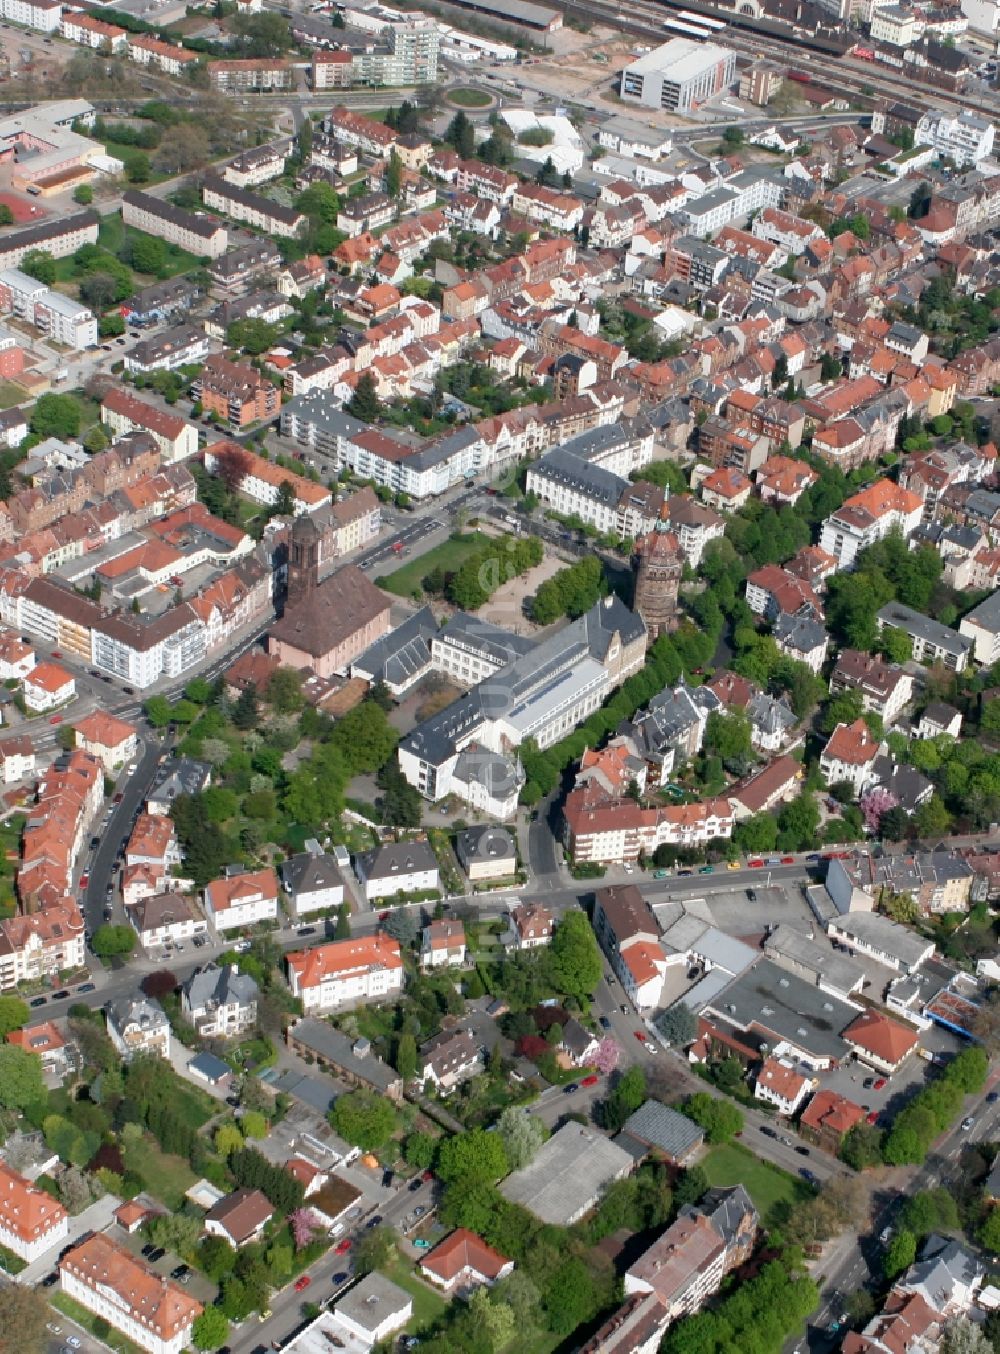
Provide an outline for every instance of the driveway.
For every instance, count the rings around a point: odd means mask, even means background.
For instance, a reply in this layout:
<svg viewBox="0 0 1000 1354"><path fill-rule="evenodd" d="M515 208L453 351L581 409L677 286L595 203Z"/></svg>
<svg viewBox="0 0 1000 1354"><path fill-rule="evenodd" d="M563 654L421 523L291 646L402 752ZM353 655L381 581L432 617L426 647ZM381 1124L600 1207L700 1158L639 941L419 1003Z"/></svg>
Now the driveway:
<svg viewBox="0 0 1000 1354"><path fill-rule="evenodd" d="M88 1233L106 1231L114 1222L114 1211L122 1201L114 1195L105 1195L77 1215L69 1218L69 1231L67 1237L51 1247L40 1257L27 1266L17 1277L20 1283L31 1286L41 1281L55 1266L59 1256L63 1249L75 1243Z"/></svg>

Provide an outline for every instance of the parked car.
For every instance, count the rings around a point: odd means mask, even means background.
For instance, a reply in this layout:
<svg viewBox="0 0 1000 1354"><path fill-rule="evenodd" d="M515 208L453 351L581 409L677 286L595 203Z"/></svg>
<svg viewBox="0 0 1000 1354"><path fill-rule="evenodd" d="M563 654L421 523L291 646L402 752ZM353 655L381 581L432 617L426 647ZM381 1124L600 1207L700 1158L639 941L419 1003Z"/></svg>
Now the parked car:
<svg viewBox="0 0 1000 1354"><path fill-rule="evenodd" d="M646 1043L646 1032L643 1030L634 1030L634 1037L641 1043Z"/></svg>
<svg viewBox="0 0 1000 1354"><path fill-rule="evenodd" d="M376 1214L365 1223L366 1230L372 1230L381 1224L384 1220L382 1215Z"/></svg>
<svg viewBox="0 0 1000 1354"><path fill-rule="evenodd" d="M797 1154L804 1156L809 1156L810 1152L809 1148L802 1145L796 1145L794 1149Z"/></svg>
<svg viewBox="0 0 1000 1354"><path fill-rule="evenodd" d="M409 1183L408 1188L409 1192L415 1192L420 1189L423 1182L421 1178L417 1177Z"/></svg>
<svg viewBox="0 0 1000 1354"><path fill-rule="evenodd" d="M887 1078L883 1077L877 1077L873 1083L872 1089L879 1091L883 1090L887 1084Z"/></svg>
<svg viewBox="0 0 1000 1354"><path fill-rule="evenodd" d="M78 994L84 994L92 992L96 990L94 982L85 982L79 986L76 990Z"/></svg>
<svg viewBox="0 0 1000 1354"><path fill-rule="evenodd" d="M962 1130L967 1132L974 1126L975 1120L973 1116L968 1116L962 1120L961 1127Z"/></svg>
<svg viewBox="0 0 1000 1354"><path fill-rule="evenodd" d="M348 1273L344 1271L339 1271L332 1276L332 1283L334 1286L338 1286L346 1282L349 1277Z"/></svg>
<svg viewBox="0 0 1000 1354"><path fill-rule="evenodd" d="M575 1082L571 1082L563 1088L563 1093L568 1095L575 1093L579 1090L579 1083Z"/></svg>
<svg viewBox="0 0 1000 1354"><path fill-rule="evenodd" d="M296 1279L293 1286L295 1292L301 1292L310 1286L312 1280L310 1276L306 1274L303 1274Z"/></svg>
<svg viewBox="0 0 1000 1354"><path fill-rule="evenodd" d="M48 996L39 996L29 1001L29 1007L33 1009L37 1008L48 1003Z"/></svg>
<svg viewBox="0 0 1000 1354"><path fill-rule="evenodd" d="M601 1016L599 1019L599 1024L602 1029L607 1030L611 1027L609 1018L605 1016Z"/></svg>
<svg viewBox="0 0 1000 1354"><path fill-rule="evenodd" d="M347 1253L352 1248L353 1244L352 1239L348 1237L339 1242L335 1248L335 1253L342 1255Z"/></svg>
<svg viewBox="0 0 1000 1354"><path fill-rule="evenodd" d="M581 1087L589 1087L599 1083L600 1077L596 1074L591 1074L582 1079L580 1083Z"/></svg>
<svg viewBox="0 0 1000 1354"><path fill-rule="evenodd" d="M761 1134L771 1139L778 1140L779 1136L777 1132L774 1129L767 1125L761 1125L760 1130Z"/></svg>
<svg viewBox="0 0 1000 1354"><path fill-rule="evenodd" d="M166 1252L165 1248L160 1247L156 1247L148 1257L151 1263L155 1263L161 1260L165 1256Z"/></svg>

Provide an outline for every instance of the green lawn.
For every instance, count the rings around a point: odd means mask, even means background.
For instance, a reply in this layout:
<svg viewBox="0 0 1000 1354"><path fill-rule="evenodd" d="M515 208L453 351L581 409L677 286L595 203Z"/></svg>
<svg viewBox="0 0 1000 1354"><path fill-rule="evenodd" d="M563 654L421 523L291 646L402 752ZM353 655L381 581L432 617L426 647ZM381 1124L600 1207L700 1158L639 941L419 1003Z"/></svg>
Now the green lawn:
<svg viewBox="0 0 1000 1354"><path fill-rule="evenodd" d="M489 95L482 91L467 87L461 87L448 91L446 96L448 101L462 108L483 108L489 106L492 101Z"/></svg>
<svg viewBox="0 0 1000 1354"><path fill-rule="evenodd" d="M54 1307L93 1335L107 1347L121 1354L140 1354L140 1347L129 1340L122 1334L71 1297L60 1291L56 1291L49 1300ZM98 1320L102 1325L95 1331L95 1324Z"/></svg>
<svg viewBox="0 0 1000 1354"><path fill-rule="evenodd" d="M126 1162L128 1169L139 1175L148 1191L173 1211L180 1208L186 1190L194 1184L197 1178L182 1158L163 1153L156 1143L147 1135L137 1144L126 1151Z"/></svg>
<svg viewBox="0 0 1000 1354"><path fill-rule="evenodd" d="M807 1196L810 1192L808 1186L788 1173L758 1158L739 1143L729 1143L712 1148L700 1163L712 1186L744 1185L757 1208L765 1225L773 1222L775 1213Z"/></svg>
<svg viewBox="0 0 1000 1354"><path fill-rule="evenodd" d="M413 1302L413 1316L407 1328L410 1333L419 1333L432 1325L442 1315L448 1304L442 1296L419 1278L414 1268L401 1258L397 1258L383 1270L384 1274L411 1295Z"/></svg>
<svg viewBox="0 0 1000 1354"><path fill-rule="evenodd" d="M438 566L447 572L455 572L476 551L489 543L489 538L481 532L470 532L447 540L434 549L411 560L389 575L377 577L374 581L381 587L400 596L411 596L415 590L420 588L421 579Z"/></svg>
<svg viewBox="0 0 1000 1354"><path fill-rule="evenodd" d="M10 382L0 380L0 408L6 409L24 402L27 397L25 391Z"/></svg>

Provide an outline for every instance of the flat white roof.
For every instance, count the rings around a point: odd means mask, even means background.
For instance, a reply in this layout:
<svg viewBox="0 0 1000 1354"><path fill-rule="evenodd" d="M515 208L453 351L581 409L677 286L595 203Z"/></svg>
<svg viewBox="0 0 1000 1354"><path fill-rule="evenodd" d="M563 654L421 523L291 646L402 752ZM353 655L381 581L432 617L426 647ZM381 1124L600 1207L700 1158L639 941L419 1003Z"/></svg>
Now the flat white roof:
<svg viewBox="0 0 1000 1354"><path fill-rule="evenodd" d="M718 45L700 42L684 38L674 38L651 51L626 68L628 73L647 74L658 74L674 83L683 83L697 77L710 67L728 59L731 54L730 50Z"/></svg>

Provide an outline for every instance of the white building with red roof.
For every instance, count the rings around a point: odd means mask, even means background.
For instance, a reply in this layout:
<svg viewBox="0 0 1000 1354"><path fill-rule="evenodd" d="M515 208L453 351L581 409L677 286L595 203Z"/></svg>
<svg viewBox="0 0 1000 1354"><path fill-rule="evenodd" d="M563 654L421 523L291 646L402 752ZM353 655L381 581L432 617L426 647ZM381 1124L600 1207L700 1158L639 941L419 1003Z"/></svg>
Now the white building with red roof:
<svg viewBox="0 0 1000 1354"><path fill-rule="evenodd" d="M60 1286L62 1291L108 1323L149 1354L177 1354L191 1343L193 1323L203 1310L202 1305L180 1285L156 1273L122 1246L100 1233L91 1233L59 1261Z"/></svg>
<svg viewBox="0 0 1000 1354"><path fill-rule="evenodd" d="M843 1038L853 1051L858 1060L887 1075L894 1073L915 1051L920 1041L916 1030L878 1011L870 1009L861 1013L843 1032Z"/></svg>
<svg viewBox="0 0 1000 1354"><path fill-rule="evenodd" d="M853 788L856 795L860 795L872 775L874 764L879 752L880 744L873 736L863 718L859 718L850 724L838 723L821 754L820 767L829 785L847 781Z"/></svg>
<svg viewBox="0 0 1000 1354"><path fill-rule="evenodd" d="M22 686L25 705L33 712L43 712L58 708L75 698L75 680L72 675L55 662L43 661L35 666L23 680Z"/></svg>
<svg viewBox="0 0 1000 1354"><path fill-rule="evenodd" d="M276 921L278 913L278 880L273 868L256 871L248 871L213 881L204 889L204 908L209 921L216 931L239 929L252 926L264 921Z"/></svg>
<svg viewBox="0 0 1000 1354"><path fill-rule="evenodd" d="M421 1265L421 1273L431 1282L449 1293L460 1292L467 1294L474 1288L492 1285L509 1275L514 1270L514 1262L487 1244L476 1233L464 1228L458 1228L424 1256Z"/></svg>
<svg viewBox="0 0 1000 1354"><path fill-rule="evenodd" d="M423 931L420 958L421 968L428 969L443 967L459 967L465 962L466 952L466 937L462 921L447 919L432 921Z"/></svg>
<svg viewBox="0 0 1000 1354"><path fill-rule="evenodd" d="M0 1244L26 1262L30 1263L63 1240L68 1235L68 1215L66 1209L46 1191L34 1185L0 1160Z"/></svg>
<svg viewBox="0 0 1000 1354"><path fill-rule="evenodd" d="M349 1001L386 997L402 990L404 973L399 943L381 931L371 936L360 936L341 941L336 941L307 950L287 953L286 957L291 993L301 1000L306 1014L333 1009Z"/></svg>
<svg viewBox="0 0 1000 1354"><path fill-rule="evenodd" d="M754 1090L755 1098L772 1105L785 1117L790 1117L796 1113L812 1090L812 1080L796 1071L789 1061L771 1056L766 1059L757 1075Z"/></svg>
<svg viewBox="0 0 1000 1354"><path fill-rule="evenodd" d="M127 763L137 752L137 733L134 726L103 711L95 711L74 724L78 746L98 757L101 761L106 771L111 772Z"/></svg>

